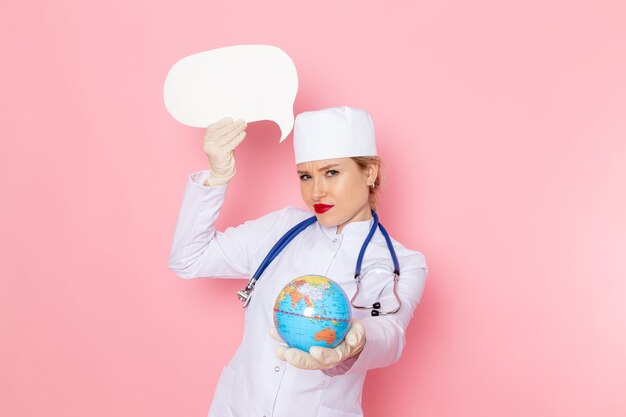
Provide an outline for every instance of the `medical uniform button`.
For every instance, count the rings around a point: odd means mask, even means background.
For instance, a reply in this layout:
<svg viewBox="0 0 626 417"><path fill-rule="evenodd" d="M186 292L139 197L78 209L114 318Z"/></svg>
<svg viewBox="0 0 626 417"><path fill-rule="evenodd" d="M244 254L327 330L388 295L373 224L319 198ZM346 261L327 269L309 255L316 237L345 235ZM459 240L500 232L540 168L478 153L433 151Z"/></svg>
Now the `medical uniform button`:
<svg viewBox="0 0 626 417"><path fill-rule="evenodd" d="M279 366L275 366L274 370L276 371L274 372L279 372L280 371L280 367Z"/></svg>
<svg viewBox="0 0 626 417"><path fill-rule="evenodd" d="M334 244L337 240L337 238L334 238L332 241Z"/></svg>

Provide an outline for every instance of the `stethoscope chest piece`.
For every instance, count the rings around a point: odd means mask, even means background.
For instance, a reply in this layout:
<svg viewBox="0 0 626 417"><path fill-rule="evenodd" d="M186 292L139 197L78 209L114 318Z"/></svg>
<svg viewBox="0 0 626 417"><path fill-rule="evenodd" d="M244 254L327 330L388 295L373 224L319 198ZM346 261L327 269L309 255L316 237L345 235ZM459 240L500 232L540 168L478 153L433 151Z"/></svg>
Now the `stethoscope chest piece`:
<svg viewBox="0 0 626 417"><path fill-rule="evenodd" d="M253 290L256 283L256 279L252 278L253 279L250 279L248 283L244 289L237 292L237 297L238 295L239 300L243 302L243 308L246 308L250 302Z"/></svg>

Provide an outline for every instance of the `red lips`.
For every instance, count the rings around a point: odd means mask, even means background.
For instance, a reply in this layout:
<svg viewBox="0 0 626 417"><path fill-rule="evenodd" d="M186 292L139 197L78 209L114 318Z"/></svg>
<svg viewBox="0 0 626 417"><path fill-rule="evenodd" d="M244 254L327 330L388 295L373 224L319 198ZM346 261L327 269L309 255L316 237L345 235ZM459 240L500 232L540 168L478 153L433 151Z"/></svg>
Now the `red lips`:
<svg viewBox="0 0 626 417"><path fill-rule="evenodd" d="M335 205L319 204L314 204L313 206L315 210L316 213L324 213L332 208Z"/></svg>

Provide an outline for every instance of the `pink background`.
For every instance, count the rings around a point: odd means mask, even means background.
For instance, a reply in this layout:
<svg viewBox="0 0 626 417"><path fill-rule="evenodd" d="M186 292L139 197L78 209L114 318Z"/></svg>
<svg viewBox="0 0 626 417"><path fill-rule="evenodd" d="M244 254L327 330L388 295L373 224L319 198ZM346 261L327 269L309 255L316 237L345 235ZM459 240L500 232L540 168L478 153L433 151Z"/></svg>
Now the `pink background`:
<svg viewBox="0 0 626 417"><path fill-rule="evenodd" d="M185 55L217 47L249 43L276 44L295 60L301 82L295 112L344 104L368 108L376 124L380 152L386 163L387 181L380 214L394 238L425 254L431 270L426 290L407 334L408 345L400 364L369 373L364 392L364 408L367 416L625 416L626 410L626 11L623 1L344 1L181 1L169 2L110 0L105 2L21 0L0 2L1 97L0 166L0 416L205 416L219 372L241 339L242 311L235 294L244 281L180 280L167 267L167 258L184 185L190 173L208 166L201 145L202 131L177 124L164 110L161 85L170 66ZM248 137L237 153L238 168L219 225L224 227L300 201L290 139L278 146L278 128L269 122L251 124Z"/></svg>

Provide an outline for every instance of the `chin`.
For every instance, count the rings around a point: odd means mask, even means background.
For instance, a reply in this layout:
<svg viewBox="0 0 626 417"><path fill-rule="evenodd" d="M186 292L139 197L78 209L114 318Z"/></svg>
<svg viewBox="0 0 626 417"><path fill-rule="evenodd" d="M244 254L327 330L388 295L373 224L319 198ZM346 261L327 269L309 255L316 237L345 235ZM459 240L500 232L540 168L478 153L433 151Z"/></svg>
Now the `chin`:
<svg viewBox="0 0 626 417"><path fill-rule="evenodd" d="M333 227L337 226L342 223L342 222L335 213L316 213L314 210L313 213L316 216L317 220L322 226L327 227Z"/></svg>
<svg viewBox="0 0 626 417"><path fill-rule="evenodd" d="M340 223L335 221L327 216L326 216L322 214L315 214L317 218L317 220L322 226L327 227L333 227L339 225Z"/></svg>

